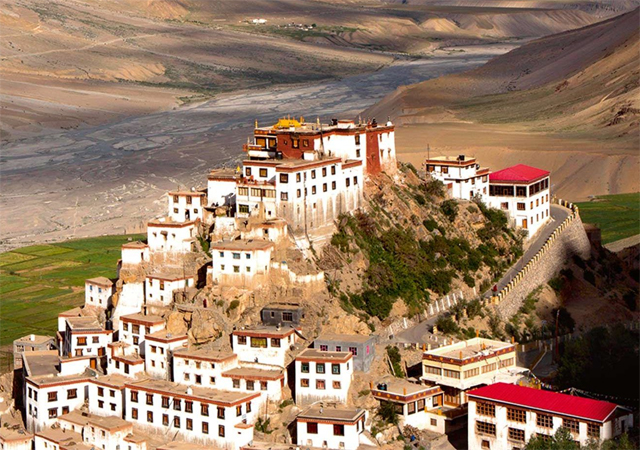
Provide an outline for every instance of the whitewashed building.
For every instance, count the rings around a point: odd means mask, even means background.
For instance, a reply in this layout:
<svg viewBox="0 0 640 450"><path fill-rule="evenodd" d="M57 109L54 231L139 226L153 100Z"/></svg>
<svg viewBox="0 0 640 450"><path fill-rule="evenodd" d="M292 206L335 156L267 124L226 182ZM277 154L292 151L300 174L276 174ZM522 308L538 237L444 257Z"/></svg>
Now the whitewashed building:
<svg viewBox="0 0 640 450"><path fill-rule="evenodd" d="M173 334L163 330L152 334L146 335L147 348L145 354L145 367L146 371L151 377L166 380L171 380L173 371L172 367L174 351L188 346L188 336L185 334Z"/></svg>
<svg viewBox="0 0 640 450"><path fill-rule="evenodd" d="M69 317L64 319L64 329L59 331L62 341L60 348L60 356L69 358L92 357L93 361L90 367L95 368L100 365L103 365L106 354L104 349L112 342L113 336L113 330L107 330L101 325L96 317L92 316L85 316L81 317Z"/></svg>
<svg viewBox="0 0 640 450"><path fill-rule="evenodd" d="M349 352L323 351L316 349L306 349L295 358L295 371L296 375L295 392L297 405L307 405L322 400L346 403L353 375L353 354Z"/></svg>
<svg viewBox="0 0 640 450"><path fill-rule="evenodd" d="M443 392L439 386L429 386L412 383L403 379L393 378L386 378L371 387L371 393L373 397L380 401L381 405L385 403L392 403L398 416L400 428L408 425L420 429L428 430L440 433L445 433L445 418L442 413L443 397Z"/></svg>
<svg viewBox="0 0 640 450"><path fill-rule="evenodd" d="M145 353L145 343L146 335L155 333L165 329L165 322L162 317L153 315L144 315L140 313L136 313L120 317L119 340L132 346L134 346L137 352L140 356L144 357Z"/></svg>
<svg viewBox="0 0 640 450"><path fill-rule="evenodd" d="M220 284L235 286L245 286L266 281L270 271L271 257L275 245L267 240L235 240L233 241L212 243L210 247L212 258L212 265L210 270L212 282Z"/></svg>
<svg viewBox="0 0 640 450"><path fill-rule="evenodd" d="M162 217L148 222L147 227L147 240L150 252L179 253L192 252L195 248L195 243L197 236L197 228L200 221L198 219L178 222L173 220L169 217Z"/></svg>
<svg viewBox="0 0 640 450"><path fill-rule="evenodd" d="M236 201L236 183L242 175L234 169L224 168L212 170L208 176L207 195L209 206L224 206L231 207L235 205Z"/></svg>
<svg viewBox="0 0 640 450"><path fill-rule="evenodd" d="M426 160L425 164L426 172L430 174L433 178L442 182L447 189L450 197L466 200L471 200L475 198L486 199L488 196L489 176L490 170L487 168L481 168L475 158L462 155L456 157L444 156L434 157Z"/></svg>
<svg viewBox="0 0 640 450"><path fill-rule="evenodd" d="M297 446L320 448L354 450L360 446L360 435L365 431L366 411L362 409L349 408L342 406L328 406L314 405L309 407L296 417Z"/></svg>
<svg viewBox="0 0 640 450"><path fill-rule="evenodd" d="M240 361L254 362L264 364L282 367L286 367L286 355L289 350L298 340L298 335L296 329L292 328L283 328L275 326L257 326L232 331L232 349L237 355Z"/></svg>
<svg viewBox="0 0 640 450"><path fill-rule="evenodd" d="M174 438L202 444L212 444L224 449L237 450L253 440L253 424L256 418L258 393L233 392L181 385L163 380L147 380L140 382L133 382L126 385L125 400L125 419L143 429L164 433L170 433Z"/></svg>
<svg viewBox="0 0 640 450"><path fill-rule="evenodd" d="M105 375L89 380L88 387L88 401L89 412L94 415L101 416L110 416L123 417L124 411L124 387L126 382L130 381L130 378L124 376L119 374L112 374L110 375Z"/></svg>
<svg viewBox="0 0 640 450"><path fill-rule="evenodd" d="M145 359L139 353L139 348L135 346L122 341L119 341L108 345L108 356L107 373L113 375L118 374L127 377L133 378L145 371Z"/></svg>
<svg viewBox="0 0 640 450"><path fill-rule="evenodd" d="M115 287L113 283L109 278L103 277L98 277L94 278L88 279L85 282L85 306L93 306L104 309L107 309L111 307L111 302Z"/></svg>
<svg viewBox="0 0 640 450"><path fill-rule="evenodd" d="M195 281L194 277L183 274L167 273L154 273L147 276L145 282L145 293L146 297L145 302L147 306L169 306L173 301L173 293L179 290L183 290L189 287L195 286Z"/></svg>
<svg viewBox="0 0 640 450"><path fill-rule="evenodd" d="M70 430L64 430L60 428L45 428L35 434L34 439L34 450L92 450L91 446L83 443L81 434Z"/></svg>
<svg viewBox="0 0 640 450"><path fill-rule="evenodd" d="M258 364L243 363L243 365L228 370L222 373L220 387L230 391L255 392L259 392L263 403L272 402L280 402L282 399L282 391L286 380L284 370L269 366Z"/></svg>
<svg viewBox="0 0 640 450"><path fill-rule="evenodd" d="M34 435L21 428L17 429L2 427L0 430L0 449L5 450L33 450Z"/></svg>
<svg viewBox="0 0 640 450"><path fill-rule="evenodd" d="M137 266L145 262L148 262L150 258L149 253L149 246L141 242L137 241L138 242L130 242L122 245L121 252L121 259L123 267L130 267Z"/></svg>
<svg viewBox="0 0 640 450"><path fill-rule="evenodd" d="M631 428L633 423L633 416L631 411L612 403L526 387L501 383L497 383L469 391L468 426L468 446L470 450L490 449L495 450L509 450L523 447L533 436L552 437L560 427L568 429L577 447L586 445L590 440L601 442L619 435Z"/></svg>
<svg viewBox="0 0 640 450"><path fill-rule="evenodd" d="M95 449L115 449L119 448L123 449L127 448L125 441L126 437L133 433L133 425L120 417L114 416L97 416L89 414L73 411L59 417L57 421L62 431L67 431L79 433L83 437L81 441ZM74 446L69 449L73 450Z"/></svg>
<svg viewBox="0 0 640 450"><path fill-rule="evenodd" d="M506 213L512 226L526 230L530 238L550 219L550 205L549 172L541 169L519 164L490 174L490 179L488 203L491 207L502 210Z"/></svg>
<svg viewBox="0 0 640 450"><path fill-rule="evenodd" d="M204 209L207 205L207 198L205 192L197 191L173 191L168 193L168 217L175 222L185 222L192 221L197 219L204 220Z"/></svg>
<svg viewBox="0 0 640 450"><path fill-rule="evenodd" d="M238 357L234 353L207 349L194 349L185 348L174 351L173 356L173 380L174 382L190 386L200 386L210 388L224 388L224 381L221 377L223 372L238 366Z"/></svg>

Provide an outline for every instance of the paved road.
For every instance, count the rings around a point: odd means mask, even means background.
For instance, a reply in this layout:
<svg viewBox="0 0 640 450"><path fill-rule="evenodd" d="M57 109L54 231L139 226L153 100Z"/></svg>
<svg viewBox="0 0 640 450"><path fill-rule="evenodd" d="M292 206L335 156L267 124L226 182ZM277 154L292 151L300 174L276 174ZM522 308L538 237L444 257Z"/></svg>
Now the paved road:
<svg viewBox="0 0 640 450"><path fill-rule="evenodd" d="M499 289L505 286L521 268L525 266L530 259L537 253L556 228L567 218L570 213L569 209L556 205L551 205L551 219L539 232L534 238L523 255L505 274L497 284ZM437 321L438 314L396 335L392 341L396 342L422 343L425 339L425 336ZM484 294L486 297L491 295L491 290Z"/></svg>

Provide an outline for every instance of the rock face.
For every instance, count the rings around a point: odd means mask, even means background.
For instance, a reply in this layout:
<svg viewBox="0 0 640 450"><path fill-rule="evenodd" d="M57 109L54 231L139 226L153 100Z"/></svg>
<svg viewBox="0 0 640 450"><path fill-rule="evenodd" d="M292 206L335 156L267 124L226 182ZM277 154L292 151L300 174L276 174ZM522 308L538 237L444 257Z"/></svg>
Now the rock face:
<svg viewBox="0 0 640 450"><path fill-rule="evenodd" d="M573 255L577 255L584 259L589 259L591 246L579 215L559 234L559 237L553 241L549 249L533 268L525 274L523 279L514 287L496 307L498 314L505 319L514 315L519 309L527 295L537 287L545 284L555 276L563 266Z"/></svg>

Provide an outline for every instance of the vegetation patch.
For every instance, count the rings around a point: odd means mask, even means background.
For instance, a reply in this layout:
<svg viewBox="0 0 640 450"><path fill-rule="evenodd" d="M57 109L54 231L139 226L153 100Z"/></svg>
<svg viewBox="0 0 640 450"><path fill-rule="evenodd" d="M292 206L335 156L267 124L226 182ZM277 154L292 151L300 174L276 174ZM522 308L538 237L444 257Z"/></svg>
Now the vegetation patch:
<svg viewBox="0 0 640 450"><path fill-rule="evenodd" d="M629 194L619 194L615 195L599 196L591 201L577 203L580 210L580 214L583 222L597 225L602 230L602 242L605 244L636 235L640 233L640 193L633 193Z"/></svg>

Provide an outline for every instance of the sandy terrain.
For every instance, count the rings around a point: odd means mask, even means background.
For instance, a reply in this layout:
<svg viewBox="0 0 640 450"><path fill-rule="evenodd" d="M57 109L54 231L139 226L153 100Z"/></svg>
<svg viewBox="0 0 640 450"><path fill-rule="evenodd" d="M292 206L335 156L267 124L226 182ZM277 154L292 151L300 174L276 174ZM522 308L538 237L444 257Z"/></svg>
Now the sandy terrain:
<svg viewBox="0 0 640 450"><path fill-rule="evenodd" d="M553 190L560 197L578 201L594 195L640 191L640 182L637 175L640 170L640 90L638 82L640 62L640 42L637 24L640 20L640 10L636 11L590 27L545 38L529 43L474 70L399 89L369 110L369 114L389 114L403 125L397 132L399 155L419 166L427 155L426 148L429 143L433 155L473 154L495 170L520 162L551 170Z"/></svg>
<svg viewBox="0 0 640 450"><path fill-rule="evenodd" d="M45 139L33 137L4 145L0 201L3 248L74 237L142 231L147 220L165 209L165 192L180 185L184 187L203 186L208 170L219 165L235 166L242 155L241 146L251 132L256 117L261 123L272 121L286 112L295 115L330 117L353 117L405 82L411 83L479 66L492 57L510 50L513 46L493 45L467 48L465 52L435 52L432 58L413 61L399 61L377 72L349 77L342 80L293 87L281 87L224 94L209 102L166 112L124 119L112 124L71 130L50 135Z"/></svg>

